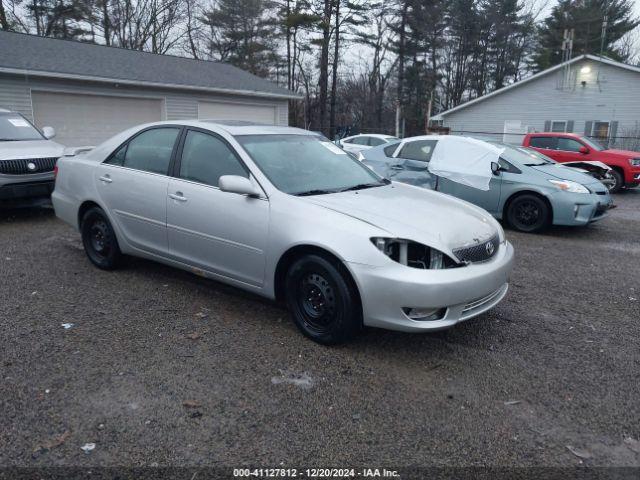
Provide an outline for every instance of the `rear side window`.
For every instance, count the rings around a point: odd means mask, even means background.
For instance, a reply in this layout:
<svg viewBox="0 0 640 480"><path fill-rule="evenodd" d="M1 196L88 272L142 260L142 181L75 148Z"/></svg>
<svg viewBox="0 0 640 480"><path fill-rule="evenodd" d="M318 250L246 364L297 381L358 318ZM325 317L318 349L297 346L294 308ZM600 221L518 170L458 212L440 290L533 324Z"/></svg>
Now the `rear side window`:
<svg viewBox="0 0 640 480"><path fill-rule="evenodd" d="M172 127L170 128L159 128L145 131L136 136L125 145L118 150L106 163L158 174L167 174L174 146L180 130L179 128Z"/></svg>
<svg viewBox="0 0 640 480"><path fill-rule="evenodd" d="M417 141L408 142L403 146L398 156L404 159L414 160L426 162L430 161L434 149L437 142L436 140L415 140Z"/></svg>
<svg viewBox="0 0 640 480"><path fill-rule="evenodd" d="M558 138L558 147L557 145L558 150L573 152L579 152L581 147L583 146L581 143L573 139L567 138Z"/></svg>
<svg viewBox="0 0 640 480"><path fill-rule="evenodd" d="M398 147L398 144L396 143L393 144L388 146L383 149L386 156L391 158Z"/></svg>
<svg viewBox="0 0 640 480"><path fill-rule="evenodd" d="M558 140L557 137L548 137L531 137L530 142L530 146L535 148L552 149L557 149Z"/></svg>
<svg viewBox="0 0 640 480"><path fill-rule="evenodd" d="M353 139L352 139L350 143L359 145L363 145L365 146L369 145L369 138L371 137L365 136L361 137L357 137Z"/></svg>
<svg viewBox="0 0 640 480"><path fill-rule="evenodd" d="M195 131L188 131L181 156L179 177L184 179L217 187L220 177L226 175L236 175L248 178L248 173L235 154L222 140L215 136Z"/></svg>
<svg viewBox="0 0 640 480"><path fill-rule="evenodd" d="M375 137L369 137L369 145L375 147L383 144L386 143L385 140Z"/></svg>

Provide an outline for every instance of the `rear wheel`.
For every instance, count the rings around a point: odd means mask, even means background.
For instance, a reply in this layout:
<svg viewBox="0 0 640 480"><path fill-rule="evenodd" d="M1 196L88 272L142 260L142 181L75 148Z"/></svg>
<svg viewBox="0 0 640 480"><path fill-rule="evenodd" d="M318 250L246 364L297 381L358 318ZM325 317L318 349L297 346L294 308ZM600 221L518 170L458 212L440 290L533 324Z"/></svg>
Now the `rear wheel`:
<svg viewBox="0 0 640 480"><path fill-rule="evenodd" d="M84 248L87 255L91 262L99 268L106 270L111 270L116 268L120 265L122 258L122 254L119 248L115 233L106 215L102 209L98 207L93 207L84 214L81 224L81 231Z"/></svg>
<svg viewBox="0 0 640 480"><path fill-rule="evenodd" d="M517 197L510 202L506 214L508 223L515 229L522 232L532 233L541 231L548 227L550 220L550 210L546 202L541 198L532 194L524 194Z"/></svg>
<svg viewBox="0 0 640 480"><path fill-rule="evenodd" d="M623 188L624 184L624 178L621 172L615 169L611 169L609 173L611 174L613 181L607 184L610 193L617 193Z"/></svg>
<svg viewBox="0 0 640 480"><path fill-rule="evenodd" d="M355 288L351 286L349 280L338 265L319 255L310 254L302 257L295 261L288 270L285 281L286 293L286 302L296 324L303 334L315 341L322 344L337 344L347 342L355 336L361 326L361 308Z"/></svg>

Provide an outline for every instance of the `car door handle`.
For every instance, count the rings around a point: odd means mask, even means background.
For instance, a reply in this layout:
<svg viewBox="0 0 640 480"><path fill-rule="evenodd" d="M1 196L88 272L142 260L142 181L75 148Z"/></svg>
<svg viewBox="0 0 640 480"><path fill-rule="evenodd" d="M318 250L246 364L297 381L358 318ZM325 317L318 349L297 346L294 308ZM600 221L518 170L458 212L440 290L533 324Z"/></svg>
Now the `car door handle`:
<svg viewBox="0 0 640 480"><path fill-rule="evenodd" d="M394 165L390 166L390 169L395 170L403 170L404 168L403 166L397 165Z"/></svg>
<svg viewBox="0 0 640 480"><path fill-rule="evenodd" d="M174 194L169 194L169 197L173 199L174 200L181 202L186 202L187 200L187 198L183 196L182 192L177 192Z"/></svg>
<svg viewBox="0 0 640 480"><path fill-rule="evenodd" d="M99 180L103 182L104 183L112 183L113 181L108 174L100 177L99 176Z"/></svg>

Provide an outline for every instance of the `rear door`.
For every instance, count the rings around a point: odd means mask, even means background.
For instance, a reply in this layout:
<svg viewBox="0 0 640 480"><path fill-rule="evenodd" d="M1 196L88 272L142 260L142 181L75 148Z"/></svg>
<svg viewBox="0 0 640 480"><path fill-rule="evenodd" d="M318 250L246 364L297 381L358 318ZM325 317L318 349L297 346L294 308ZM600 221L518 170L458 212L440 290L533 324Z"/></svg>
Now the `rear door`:
<svg viewBox="0 0 640 480"><path fill-rule="evenodd" d="M94 180L102 202L106 207L111 217L125 236L128 243L134 247L151 253L167 255L166 206L167 191L169 180L168 173L171 161L175 153L181 126L163 126L148 129L136 134L94 170Z"/></svg>
<svg viewBox="0 0 640 480"><path fill-rule="evenodd" d="M237 175L250 178L250 173L232 147L221 137L210 132L197 129L187 129L184 134L174 170L174 177L169 181L167 215L167 223L170 255L183 263L254 286L261 286L264 280L265 254L269 220L269 203L267 198L254 198L239 194L221 191L218 187L219 178L224 175Z"/></svg>
<svg viewBox="0 0 640 480"><path fill-rule="evenodd" d="M438 140L414 140L412 141L405 141L400 149L396 154L395 160L389 163L387 177L392 180L431 189L435 187L435 177L428 170L428 164Z"/></svg>
<svg viewBox="0 0 640 480"><path fill-rule="evenodd" d="M558 155L557 149L558 143L558 138L553 136L531 136L529 142L528 146L544 154L557 161L559 161L557 157Z"/></svg>

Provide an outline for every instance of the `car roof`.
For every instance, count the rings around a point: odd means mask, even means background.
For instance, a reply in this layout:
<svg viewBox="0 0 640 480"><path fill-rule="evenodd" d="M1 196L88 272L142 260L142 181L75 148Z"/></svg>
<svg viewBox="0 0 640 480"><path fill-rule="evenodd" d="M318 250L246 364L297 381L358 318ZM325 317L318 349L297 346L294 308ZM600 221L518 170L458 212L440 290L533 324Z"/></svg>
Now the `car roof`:
<svg viewBox="0 0 640 480"><path fill-rule="evenodd" d="M582 137L582 135L574 133L566 132L534 132L526 134L529 136L544 136L551 137L564 136L578 138Z"/></svg>
<svg viewBox="0 0 640 480"><path fill-rule="evenodd" d="M373 134L364 133L360 134L354 135L347 137L345 137L345 139L349 138L353 138L365 136L379 138L383 138L381 139L388 138L396 138L392 135L382 134Z"/></svg>
<svg viewBox="0 0 640 480"><path fill-rule="evenodd" d="M181 120L156 122L144 125L144 127L167 125L178 125L191 126L206 129L210 129L216 127L225 131L233 136L250 135L275 135L279 134L318 136L318 134L314 132L294 127L271 125L256 122L210 119L202 119L200 120Z"/></svg>

